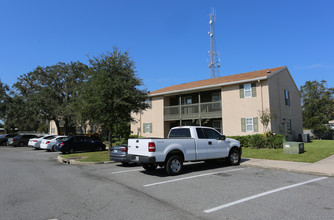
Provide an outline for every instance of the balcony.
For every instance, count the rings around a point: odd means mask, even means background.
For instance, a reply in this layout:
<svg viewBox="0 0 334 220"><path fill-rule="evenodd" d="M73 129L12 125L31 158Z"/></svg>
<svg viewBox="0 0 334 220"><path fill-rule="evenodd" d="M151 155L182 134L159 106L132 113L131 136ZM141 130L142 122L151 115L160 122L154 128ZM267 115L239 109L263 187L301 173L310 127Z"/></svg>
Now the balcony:
<svg viewBox="0 0 334 220"><path fill-rule="evenodd" d="M180 120L201 119L220 118L222 117L221 102L222 101L217 101L219 102L209 102L185 105L169 106L164 107L164 120L167 121Z"/></svg>

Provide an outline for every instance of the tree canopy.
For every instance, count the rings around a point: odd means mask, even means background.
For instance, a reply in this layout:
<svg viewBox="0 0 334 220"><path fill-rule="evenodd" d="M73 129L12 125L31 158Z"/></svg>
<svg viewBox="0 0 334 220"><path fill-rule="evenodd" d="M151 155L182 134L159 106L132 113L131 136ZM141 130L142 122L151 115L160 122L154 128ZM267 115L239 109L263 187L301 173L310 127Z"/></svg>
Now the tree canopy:
<svg viewBox="0 0 334 220"><path fill-rule="evenodd" d="M304 127L310 129L314 129L320 136L328 130L325 125L330 120L334 119L334 101L333 97L334 93L334 88L327 88L327 82L323 80L322 82L314 81L307 81L305 85L301 87L302 107L303 121Z"/></svg>
<svg viewBox="0 0 334 220"><path fill-rule="evenodd" d="M112 139L113 133L116 125L128 123L131 119L131 112L138 112L146 108L145 100L147 91L139 89L143 82L135 75L135 63L129 56L128 52L122 52L115 47L112 52L108 52L97 57L94 57L89 60L91 67L90 67L88 80L84 83L81 91L80 104L80 111L84 118L88 119L91 122L97 124L108 131L110 144Z"/></svg>
<svg viewBox="0 0 334 220"><path fill-rule="evenodd" d="M64 121L65 134L69 134L71 132L71 128L76 124L74 123L75 113L71 108L71 104L76 98L78 86L82 84L86 76L88 69L87 65L79 62L72 62L68 64L60 62L55 65L44 67L38 67L33 71L23 75L18 78L18 82L14 86L22 97L24 97L26 106L28 106L30 111L32 111L34 116L43 120L54 120L59 128L59 121L62 120Z"/></svg>

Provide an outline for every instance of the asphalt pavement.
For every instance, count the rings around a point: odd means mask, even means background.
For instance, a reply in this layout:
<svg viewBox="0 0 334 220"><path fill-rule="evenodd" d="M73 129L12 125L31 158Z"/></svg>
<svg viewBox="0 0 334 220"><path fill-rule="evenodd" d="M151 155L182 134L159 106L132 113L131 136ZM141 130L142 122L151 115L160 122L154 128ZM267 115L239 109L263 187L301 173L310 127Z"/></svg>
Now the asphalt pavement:
<svg viewBox="0 0 334 220"><path fill-rule="evenodd" d="M264 159L246 158L242 158L241 162L241 166L245 166L261 168L270 169L283 170L292 172L308 174L334 177L334 155L333 155L314 163L294 162L290 161L270 160ZM61 163L74 164L98 164L96 163L92 163L80 162L73 158L65 159L60 156L56 159ZM109 161L103 163L111 163Z"/></svg>

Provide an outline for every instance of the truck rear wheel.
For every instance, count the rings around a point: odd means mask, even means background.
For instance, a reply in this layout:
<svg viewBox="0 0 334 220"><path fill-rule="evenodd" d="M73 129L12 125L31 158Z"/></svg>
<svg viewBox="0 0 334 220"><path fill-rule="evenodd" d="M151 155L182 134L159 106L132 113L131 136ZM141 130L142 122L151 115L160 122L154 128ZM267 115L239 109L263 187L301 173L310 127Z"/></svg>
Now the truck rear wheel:
<svg viewBox="0 0 334 220"><path fill-rule="evenodd" d="M177 175L182 171L183 167L183 161L181 157L177 155L172 155L174 156L169 157L167 161L165 166L166 172L170 175Z"/></svg>

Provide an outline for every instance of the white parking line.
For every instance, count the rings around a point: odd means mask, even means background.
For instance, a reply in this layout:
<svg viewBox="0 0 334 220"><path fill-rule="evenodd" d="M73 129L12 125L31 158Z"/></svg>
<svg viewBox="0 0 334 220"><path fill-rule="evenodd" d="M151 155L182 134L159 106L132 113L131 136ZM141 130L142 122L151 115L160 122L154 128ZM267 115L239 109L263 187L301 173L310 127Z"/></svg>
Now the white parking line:
<svg viewBox="0 0 334 220"><path fill-rule="evenodd" d="M239 169L234 169L230 170L217 172L209 173L193 176L181 178L171 180L149 184L144 185L144 187L147 187L157 185L168 183L179 181L195 178L211 175L222 173L232 172L235 171L247 169L248 168L237 168Z"/></svg>
<svg viewBox="0 0 334 220"><path fill-rule="evenodd" d="M138 171L144 170L142 169L132 169L134 170L129 170L119 171L113 172L110 174L115 174L124 173Z"/></svg>
<svg viewBox="0 0 334 220"><path fill-rule="evenodd" d="M252 196L242 199L229 203L223 205L210 209L204 210L205 213L209 213L217 211L234 205L244 202L261 197L267 195L291 188L296 187L307 184L309 183L319 181L327 178L329 177L320 177L322 178L318 178L303 182L295 184L272 190L262 193Z"/></svg>

